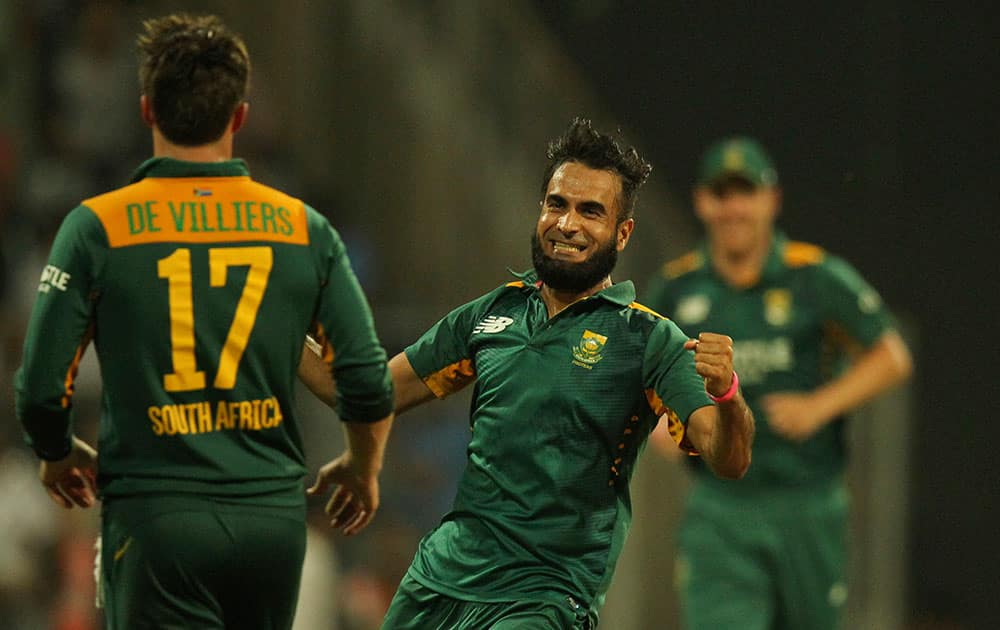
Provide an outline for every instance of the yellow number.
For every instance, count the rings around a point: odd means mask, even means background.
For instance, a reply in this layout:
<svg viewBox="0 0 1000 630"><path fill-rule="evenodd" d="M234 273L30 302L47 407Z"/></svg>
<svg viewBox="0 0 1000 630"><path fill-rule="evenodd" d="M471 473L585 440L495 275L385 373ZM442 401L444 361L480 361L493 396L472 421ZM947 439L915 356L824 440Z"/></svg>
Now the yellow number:
<svg viewBox="0 0 1000 630"><path fill-rule="evenodd" d="M214 287L226 286L227 270L229 266L249 266L245 285L220 357L214 387L221 389L232 389L235 385L238 366L255 323L256 316L266 288L273 261L272 248L262 247L214 248L209 250L210 284Z"/></svg>
<svg viewBox="0 0 1000 630"><path fill-rule="evenodd" d="M226 286L227 271L230 266L249 266L246 282L221 354L217 373L213 385L220 389L232 389L235 385L237 370L252 331L273 263L273 254L270 247L238 247L234 248L213 248L209 250L210 285L216 287ZM196 369L193 299L190 250L181 248L158 262L158 276L168 280L171 346L174 372L164 375L164 389L169 392L198 390L205 388L205 373Z"/></svg>
<svg viewBox="0 0 1000 630"><path fill-rule="evenodd" d="M168 279L168 287L172 356L174 372L164 375L164 389L170 392L196 390L205 388L205 372L196 370L194 327L190 249L178 249L174 253L158 262L158 277Z"/></svg>

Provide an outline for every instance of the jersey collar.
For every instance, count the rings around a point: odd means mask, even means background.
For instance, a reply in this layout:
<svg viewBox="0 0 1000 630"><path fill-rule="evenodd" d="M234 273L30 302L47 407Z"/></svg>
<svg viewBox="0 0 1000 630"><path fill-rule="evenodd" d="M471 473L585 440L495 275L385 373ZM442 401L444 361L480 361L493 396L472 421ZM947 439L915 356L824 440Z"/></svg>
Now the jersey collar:
<svg viewBox="0 0 1000 630"><path fill-rule="evenodd" d="M635 301L636 293L634 285L632 281L623 281L606 288L591 297L600 298L612 303L623 306L627 306ZM523 282L525 286L537 290L541 286L536 272L533 268L522 272L518 272L508 269L511 274Z"/></svg>
<svg viewBox="0 0 1000 630"><path fill-rule="evenodd" d="M148 177L177 178L200 177L230 177L249 176L249 169L244 159L234 159L218 162L189 162L166 157L153 157L142 163L132 175L130 182L134 183Z"/></svg>

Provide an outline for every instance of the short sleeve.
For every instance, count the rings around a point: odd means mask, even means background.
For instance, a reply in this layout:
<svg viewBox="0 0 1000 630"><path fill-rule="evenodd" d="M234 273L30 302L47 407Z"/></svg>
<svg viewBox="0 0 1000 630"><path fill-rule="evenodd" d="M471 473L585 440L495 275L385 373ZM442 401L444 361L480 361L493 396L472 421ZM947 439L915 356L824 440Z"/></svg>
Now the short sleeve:
<svg viewBox="0 0 1000 630"><path fill-rule="evenodd" d="M816 288L823 307L821 315L825 321L836 324L865 347L871 346L887 331L895 326L893 318L877 291L863 279L861 275L848 263L839 257L829 255L817 269Z"/></svg>
<svg viewBox="0 0 1000 630"><path fill-rule="evenodd" d="M675 323L667 319L659 321L651 332L646 348L643 365L643 377L648 399L654 412L661 416L666 414L670 433L682 448L694 450L685 439L685 430L689 416L697 408L714 405L707 395L702 377L697 373L692 352L683 348L687 338Z"/></svg>

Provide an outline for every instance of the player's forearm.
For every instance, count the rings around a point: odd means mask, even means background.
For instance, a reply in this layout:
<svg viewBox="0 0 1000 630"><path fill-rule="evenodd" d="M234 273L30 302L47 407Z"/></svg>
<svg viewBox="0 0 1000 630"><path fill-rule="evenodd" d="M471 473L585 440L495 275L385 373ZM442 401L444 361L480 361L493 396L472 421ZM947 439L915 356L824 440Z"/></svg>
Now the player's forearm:
<svg viewBox="0 0 1000 630"><path fill-rule="evenodd" d="M398 415L422 403L434 398L434 394L416 373L405 353L401 352L389 360L389 368L393 383L395 394L395 413Z"/></svg>
<svg viewBox="0 0 1000 630"><path fill-rule="evenodd" d="M743 398L742 393L738 392L730 401L717 403L718 420L713 428L707 460L708 465L717 476L738 480L745 474L751 463L752 445L755 432L755 423L752 413Z"/></svg>
<svg viewBox="0 0 1000 630"><path fill-rule="evenodd" d="M370 423L348 422L343 423L348 449L353 459L358 463L360 468L372 474L377 474L381 471L384 457L385 449L395 416L391 414L376 422Z"/></svg>
<svg viewBox="0 0 1000 630"><path fill-rule="evenodd" d="M822 411L822 415L829 420L838 417L853 410L907 378L912 372L912 360L908 349L897 332L889 332L882 337L868 350L858 357L842 375L814 391L813 396L815 402Z"/></svg>

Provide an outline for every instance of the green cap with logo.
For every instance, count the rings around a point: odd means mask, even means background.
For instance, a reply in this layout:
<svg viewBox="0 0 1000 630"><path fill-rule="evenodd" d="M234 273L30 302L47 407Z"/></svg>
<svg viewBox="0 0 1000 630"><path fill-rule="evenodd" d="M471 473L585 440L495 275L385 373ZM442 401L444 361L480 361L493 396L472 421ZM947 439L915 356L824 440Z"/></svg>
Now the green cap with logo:
<svg viewBox="0 0 1000 630"><path fill-rule="evenodd" d="M778 184L778 175L771 159L760 143L748 137L736 136L719 141L707 149L702 157L699 172L699 184L708 185L727 177L735 177L743 179L756 186L772 186Z"/></svg>

